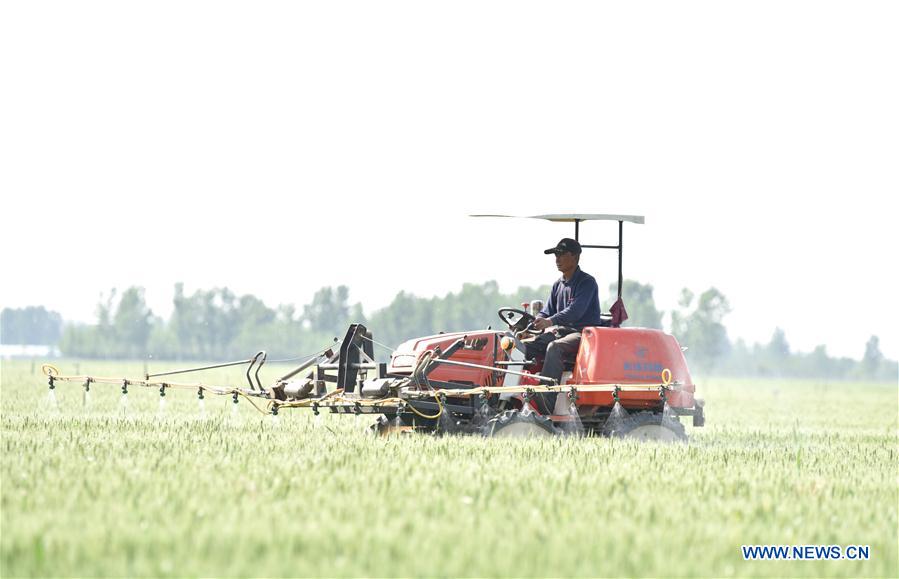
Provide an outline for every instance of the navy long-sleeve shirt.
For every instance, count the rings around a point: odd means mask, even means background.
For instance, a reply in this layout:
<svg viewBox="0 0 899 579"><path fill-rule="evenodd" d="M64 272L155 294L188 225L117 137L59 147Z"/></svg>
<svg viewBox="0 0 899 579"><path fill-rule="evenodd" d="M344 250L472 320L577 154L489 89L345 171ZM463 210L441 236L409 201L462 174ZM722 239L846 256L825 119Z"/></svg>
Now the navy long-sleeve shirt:
<svg viewBox="0 0 899 579"><path fill-rule="evenodd" d="M578 329L590 326L598 326L600 322L600 308L598 294L598 286L595 278L584 272L578 266L570 280L565 281L563 277L554 283L549 299L538 316L548 318L556 325L568 326Z"/></svg>

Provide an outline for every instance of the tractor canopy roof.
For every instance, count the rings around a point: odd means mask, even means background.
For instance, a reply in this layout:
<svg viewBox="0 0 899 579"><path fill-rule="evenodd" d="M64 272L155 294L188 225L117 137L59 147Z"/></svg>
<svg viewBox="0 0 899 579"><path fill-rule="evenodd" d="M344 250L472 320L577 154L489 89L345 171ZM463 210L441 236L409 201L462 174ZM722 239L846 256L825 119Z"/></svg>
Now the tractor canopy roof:
<svg viewBox="0 0 899 579"><path fill-rule="evenodd" d="M580 223L586 221L613 221L618 223L618 245L603 245L581 244L582 249L603 249L616 250L618 255L618 278L617 297L619 302L621 301L623 282L623 225L625 221L637 224L645 224L644 216L632 215L602 214L583 213L561 213L555 214L524 216L493 214L479 214L469 215L473 217L524 218L542 219L554 222L574 223L574 239L580 242Z"/></svg>
<svg viewBox="0 0 899 579"><path fill-rule="evenodd" d="M526 218L541 219L556 222L572 222L576 223L584 221L598 220L603 221L617 221L621 222L625 221L637 224L644 224L645 221L644 216L632 215L597 214L565 213L563 214L554 214L523 216L513 215L489 214L481 214L471 215L471 217L488 217L511 218Z"/></svg>

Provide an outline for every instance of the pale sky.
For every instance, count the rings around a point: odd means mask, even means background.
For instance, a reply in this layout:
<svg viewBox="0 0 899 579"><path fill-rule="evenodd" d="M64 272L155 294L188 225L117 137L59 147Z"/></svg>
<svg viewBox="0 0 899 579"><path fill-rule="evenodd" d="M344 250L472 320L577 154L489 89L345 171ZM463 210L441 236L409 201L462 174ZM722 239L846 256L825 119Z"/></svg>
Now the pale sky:
<svg viewBox="0 0 899 579"><path fill-rule="evenodd" d="M387 304L400 288L425 297L458 290L462 283L496 279L504 290L553 282L557 275L551 259L540 251L572 233L569 226L537 222L470 219L468 213L621 213L646 215L646 225L625 225L625 276L655 285L658 306L671 310L683 286L698 292L714 284L729 298L734 311L726 320L731 337L766 342L777 325L796 350L826 344L830 353L860 358L869 335L878 334L885 355L899 357L896 212L899 148L899 4L892 2L317 2L4 2L0 8L0 185L2 203L2 306L46 305L72 320L91 320L100 291L143 285L155 313L169 314L173 284L183 280L188 290L224 285L259 296L269 304L306 303L320 286L346 284L368 312ZM614 257L585 254L582 264L605 289L616 276ZM613 242L614 226L586 224L582 242Z"/></svg>

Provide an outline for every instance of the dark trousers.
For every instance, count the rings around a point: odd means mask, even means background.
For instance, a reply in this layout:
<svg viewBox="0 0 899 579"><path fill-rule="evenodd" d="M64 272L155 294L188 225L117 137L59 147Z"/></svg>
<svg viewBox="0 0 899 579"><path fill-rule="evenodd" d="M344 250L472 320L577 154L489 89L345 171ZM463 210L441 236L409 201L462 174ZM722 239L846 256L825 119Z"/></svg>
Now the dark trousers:
<svg viewBox="0 0 899 579"><path fill-rule="evenodd" d="M539 354L545 352L545 358L541 375L560 381L563 371L563 361L574 359L579 348L581 337L581 331L570 327L554 326L526 344L526 355L530 359ZM552 414L555 406L557 393L543 393L537 395L536 400L541 414Z"/></svg>

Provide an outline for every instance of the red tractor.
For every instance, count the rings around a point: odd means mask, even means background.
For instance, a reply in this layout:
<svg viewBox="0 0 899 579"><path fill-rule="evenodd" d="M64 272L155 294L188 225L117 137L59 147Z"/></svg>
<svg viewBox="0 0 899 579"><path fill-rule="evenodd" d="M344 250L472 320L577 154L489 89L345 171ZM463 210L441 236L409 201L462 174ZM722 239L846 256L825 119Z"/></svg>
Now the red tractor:
<svg viewBox="0 0 899 579"><path fill-rule="evenodd" d="M662 440L687 439L679 416L691 416L695 427L704 425L703 402L694 397L695 388L680 346L674 337L656 329L615 327L611 314L603 314L600 326L584 328L577 358L569 361L560 383L540 375L543 359L526 359L526 341L537 332L531 327L540 304L523 304L523 308L501 307L497 313L506 328L439 334L408 340L393 351L388 364L374 362L372 334L361 324L350 325L338 352L329 351L288 374L267 391L275 399L274 410L283 407L311 407L314 411L381 415L373 429L382 433L419 431L477 433L493 436L526 436L580 433ZM579 241L580 223L591 220L618 221L619 243L613 246L581 245L585 248L613 249L618 251L618 298L620 302L623 279L621 266L623 222L644 223L642 216L569 214L534 216L539 219L575 223L575 239ZM540 413L534 397L547 393L558 393L552 413ZM294 378L306 371L302 379Z"/></svg>
<svg viewBox="0 0 899 579"><path fill-rule="evenodd" d="M81 382L87 394L92 384L110 383L122 388L123 401L130 386L159 389L161 409L167 391L174 389L196 390L201 405L206 394L267 401L266 411L254 402L253 406L276 417L283 408L308 408L315 412L378 415L374 430L382 433L403 432L476 433L491 436L546 436L560 434L592 434L662 440L682 440L687 438L679 417L691 415L694 426L703 426L703 402L694 397L695 389L681 349L674 337L656 329L618 327L626 315L621 299L623 222L644 223L641 216L568 214L534 216L549 221L574 223L576 241L582 221L618 221L618 245L580 245L586 249L613 249L618 251L618 300L598 326L583 329L579 350L559 382L541 374L543 360L536 356L528 360L526 342L538 333L533 325L540 303L523 304L522 308L502 307L497 312L506 329L436 334L407 341L392 352L389 363L377 363L373 356L373 334L361 324L351 324L339 346L328 347L267 387L260 382L259 372L266 359L263 351L248 360L149 374L140 379L61 376L56 368L45 364L51 396L58 382ZM170 382L168 376L245 364L248 387L219 387L201 383Z"/></svg>

